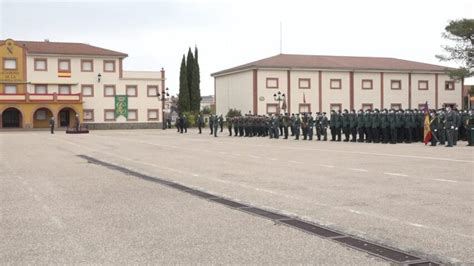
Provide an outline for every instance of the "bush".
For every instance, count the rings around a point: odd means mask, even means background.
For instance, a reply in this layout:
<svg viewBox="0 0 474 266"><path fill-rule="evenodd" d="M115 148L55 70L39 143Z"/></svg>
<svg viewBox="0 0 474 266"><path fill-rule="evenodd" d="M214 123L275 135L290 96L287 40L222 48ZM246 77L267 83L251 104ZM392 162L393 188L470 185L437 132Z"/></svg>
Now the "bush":
<svg viewBox="0 0 474 266"><path fill-rule="evenodd" d="M197 125L197 119L200 113L196 112L188 111L190 112L183 112L182 114L186 116L187 120L188 127L196 127Z"/></svg>
<svg viewBox="0 0 474 266"><path fill-rule="evenodd" d="M209 106L205 106L204 108L203 106L202 112L203 114L207 114L207 115L212 113L211 107Z"/></svg>
<svg viewBox="0 0 474 266"><path fill-rule="evenodd" d="M230 118L238 116L241 116L242 115L240 110L234 109L229 109L228 113L227 113L226 117Z"/></svg>

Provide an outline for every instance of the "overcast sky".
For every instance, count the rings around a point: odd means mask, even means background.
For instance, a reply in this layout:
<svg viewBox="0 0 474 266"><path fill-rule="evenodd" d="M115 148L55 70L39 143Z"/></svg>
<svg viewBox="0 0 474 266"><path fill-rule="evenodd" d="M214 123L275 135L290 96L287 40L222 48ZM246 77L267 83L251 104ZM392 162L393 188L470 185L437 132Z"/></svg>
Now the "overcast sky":
<svg viewBox="0 0 474 266"><path fill-rule="evenodd" d="M392 0L388 1L362 0L301 1L293 0L279 1L233 0L129 1L59 1L37 0L24 1L0 0L0 39L11 38L19 40L42 40L74 42L81 42L126 53L130 56L124 61L124 70L160 70L163 66L167 72L167 85L174 95L178 92L179 80L179 68L182 56L191 47L198 46L201 71L201 85L202 95L213 94L213 79L209 76L213 72L275 55L280 53L280 21L283 26L283 53L296 54L367 56L392 57L455 67L456 63L440 63L434 55L442 52L440 45L448 43L440 36L449 20L464 18L474 18L474 1L470 0ZM474 84L471 79L465 83Z"/></svg>

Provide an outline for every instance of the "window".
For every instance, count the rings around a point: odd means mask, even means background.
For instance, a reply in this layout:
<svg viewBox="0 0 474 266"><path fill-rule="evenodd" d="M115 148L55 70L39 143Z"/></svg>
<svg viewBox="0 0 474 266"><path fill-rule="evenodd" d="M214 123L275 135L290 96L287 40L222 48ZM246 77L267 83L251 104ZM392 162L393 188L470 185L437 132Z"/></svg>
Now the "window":
<svg viewBox="0 0 474 266"><path fill-rule="evenodd" d="M3 61L3 69L8 70L16 70L17 68L17 60L14 58L4 58Z"/></svg>
<svg viewBox="0 0 474 266"><path fill-rule="evenodd" d="M299 89L310 89L311 85L311 80L308 78L300 78L298 81Z"/></svg>
<svg viewBox="0 0 474 266"><path fill-rule="evenodd" d="M115 110L111 109L105 109L104 112L104 121L115 121Z"/></svg>
<svg viewBox="0 0 474 266"><path fill-rule="evenodd" d="M85 85L81 85L81 91L83 96L86 97L93 97L94 95L94 86L92 85L86 84L88 85L83 84Z"/></svg>
<svg viewBox="0 0 474 266"><path fill-rule="evenodd" d="M34 61L34 70L37 71L47 71L47 59L43 59L35 58Z"/></svg>
<svg viewBox="0 0 474 266"><path fill-rule="evenodd" d="M69 85L59 85L59 90L58 88L59 94L71 94L71 86Z"/></svg>
<svg viewBox="0 0 474 266"><path fill-rule="evenodd" d="M111 60L104 60L104 72L115 72L115 61Z"/></svg>
<svg viewBox="0 0 474 266"><path fill-rule="evenodd" d="M331 79L330 82L330 89L341 89L341 79Z"/></svg>
<svg viewBox="0 0 474 266"><path fill-rule="evenodd" d="M158 92L158 86L149 86L151 85L147 86L147 96L150 97L156 97Z"/></svg>
<svg viewBox="0 0 474 266"><path fill-rule="evenodd" d="M401 80L391 80L391 89L394 90L401 90Z"/></svg>
<svg viewBox="0 0 474 266"><path fill-rule="evenodd" d="M337 112L338 111L342 111L342 104L330 104L330 111L334 111L333 110Z"/></svg>
<svg viewBox="0 0 474 266"><path fill-rule="evenodd" d="M277 88L279 87L279 82L278 78L266 78L266 88L272 88L270 89Z"/></svg>
<svg viewBox="0 0 474 266"><path fill-rule="evenodd" d="M429 84L427 80L419 80L418 83L418 89L421 90L428 90L428 84Z"/></svg>
<svg viewBox="0 0 474 266"><path fill-rule="evenodd" d="M128 112L128 116L127 121L138 121L138 110L136 109L129 109Z"/></svg>
<svg viewBox="0 0 474 266"><path fill-rule="evenodd" d="M365 103L360 106L363 108L361 108L363 111L370 110L368 109L372 110L373 108L373 104Z"/></svg>
<svg viewBox="0 0 474 266"><path fill-rule="evenodd" d="M445 81L445 90L454 90L455 86L454 83L454 81Z"/></svg>
<svg viewBox="0 0 474 266"><path fill-rule="evenodd" d="M15 94L17 93L17 89L16 85L5 85L4 88L4 93L7 94Z"/></svg>
<svg viewBox="0 0 474 266"><path fill-rule="evenodd" d="M58 62L58 72L71 72L70 67L70 60L68 59L59 59Z"/></svg>
<svg viewBox="0 0 474 266"><path fill-rule="evenodd" d="M148 121L158 121L159 119L159 110L157 109L148 109Z"/></svg>
<svg viewBox="0 0 474 266"><path fill-rule="evenodd" d="M276 114L278 110L278 104L270 103L272 104L267 104L266 109L267 114Z"/></svg>
<svg viewBox="0 0 474 266"><path fill-rule="evenodd" d="M299 113L307 113L311 112L311 105L309 104L299 104Z"/></svg>
<svg viewBox="0 0 474 266"><path fill-rule="evenodd" d="M362 80L362 89L366 90L370 90L373 89L373 80L369 80L365 79L366 80Z"/></svg>
<svg viewBox="0 0 474 266"><path fill-rule="evenodd" d="M36 120L46 120L46 110L43 109L41 110L36 111Z"/></svg>
<svg viewBox="0 0 474 266"><path fill-rule="evenodd" d="M94 68L93 67L93 60L81 60L81 71L84 72L93 72Z"/></svg>
<svg viewBox="0 0 474 266"><path fill-rule="evenodd" d="M92 109L84 109L83 114L83 120L86 121L94 121L94 110Z"/></svg>
<svg viewBox="0 0 474 266"><path fill-rule="evenodd" d="M130 97L137 97L137 86L135 85L127 85L126 88L126 95Z"/></svg>
<svg viewBox="0 0 474 266"><path fill-rule="evenodd" d="M104 85L104 96L107 97L111 97L115 96L115 85Z"/></svg>
<svg viewBox="0 0 474 266"><path fill-rule="evenodd" d="M401 110L402 108L402 104L398 103L393 103L389 106L391 106L391 109L397 110Z"/></svg>
<svg viewBox="0 0 474 266"><path fill-rule="evenodd" d="M41 84L39 85L35 85L34 90L35 88L35 94L46 94L48 93L47 86L48 85Z"/></svg>

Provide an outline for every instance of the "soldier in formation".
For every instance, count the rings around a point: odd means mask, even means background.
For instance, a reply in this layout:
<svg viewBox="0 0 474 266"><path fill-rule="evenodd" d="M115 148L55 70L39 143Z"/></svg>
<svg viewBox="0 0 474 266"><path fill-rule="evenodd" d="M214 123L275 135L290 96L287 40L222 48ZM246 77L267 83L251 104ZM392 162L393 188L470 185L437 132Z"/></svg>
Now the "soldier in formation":
<svg viewBox="0 0 474 266"><path fill-rule="evenodd" d="M318 141L327 141L327 128L330 127L331 141L378 143L415 143L424 141L425 112L421 110L370 109L366 110L346 110L340 111L332 111L329 119L324 112L319 112L314 115L310 113L294 114L256 115L248 114L243 116L227 117L226 120L230 136L249 137L268 137L274 139L284 138L288 139L290 133L298 141L303 134L303 140L312 140L315 133ZM431 145L441 144L450 147L457 145L458 140L468 141L469 146L474 146L474 111L460 111L447 107L446 109L430 110L429 115L429 125L432 135ZM211 115L210 122L211 134L217 135L217 128L223 124L221 116ZM341 132L345 136L342 141Z"/></svg>

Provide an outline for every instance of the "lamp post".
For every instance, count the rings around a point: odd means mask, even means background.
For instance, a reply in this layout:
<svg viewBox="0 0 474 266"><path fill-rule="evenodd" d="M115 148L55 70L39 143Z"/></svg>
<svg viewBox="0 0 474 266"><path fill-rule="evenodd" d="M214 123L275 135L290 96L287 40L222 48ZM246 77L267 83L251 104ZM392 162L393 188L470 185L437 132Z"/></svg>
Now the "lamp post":
<svg viewBox="0 0 474 266"><path fill-rule="evenodd" d="M164 112L165 103L169 98L169 90L167 87L166 89L162 89L161 93L161 95L159 91L157 91L157 97L161 100L162 104L162 129L164 130L166 129L165 111Z"/></svg>
<svg viewBox="0 0 474 266"><path fill-rule="evenodd" d="M274 100L278 102L278 104L277 113L280 114L280 107L281 107L280 103L281 101L285 101L285 94L280 92L273 94L274 98Z"/></svg>

